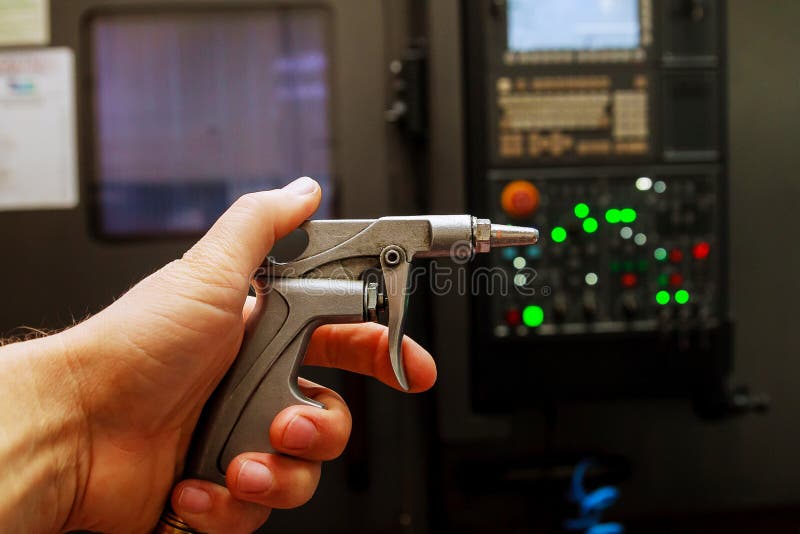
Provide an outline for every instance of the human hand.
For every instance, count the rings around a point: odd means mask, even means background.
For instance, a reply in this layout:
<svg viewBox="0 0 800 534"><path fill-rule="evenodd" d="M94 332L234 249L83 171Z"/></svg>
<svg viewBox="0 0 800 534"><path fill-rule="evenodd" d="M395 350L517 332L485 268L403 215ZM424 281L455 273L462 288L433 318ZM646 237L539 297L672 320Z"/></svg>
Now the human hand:
<svg viewBox="0 0 800 534"><path fill-rule="evenodd" d="M252 306L247 297L251 273L260 265L277 239L287 234L313 213L322 195L317 183L305 177L283 189L247 195L236 202L189 252L139 283L105 310L75 327L39 342L44 351L57 349L60 356L49 362L63 362L63 382L69 390L62 401L69 411L74 444L74 491L58 491L48 529L85 529L115 532L143 532L154 526L182 465L193 429L204 404L236 356L244 331L244 322ZM301 381L302 392L326 405L326 410L305 406L289 407L263 426L276 450L287 455L245 453L233 460L228 468L225 487L198 480L180 481L170 495L175 512L194 528L208 532L252 532L266 520L271 509L300 506L312 496L320 475L320 462L337 457L345 447L350 431L350 416L344 401L330 389ZM387 358L388 344L385 327L370 323L359 325L331 325L319 328L312 337L305 364L340 368L367 374L399 389ZM409 339L404 340L405 365L412 391L424 391L435 382L435 365L427 352ZM24 344L15 347L17 358Z"/></svg>

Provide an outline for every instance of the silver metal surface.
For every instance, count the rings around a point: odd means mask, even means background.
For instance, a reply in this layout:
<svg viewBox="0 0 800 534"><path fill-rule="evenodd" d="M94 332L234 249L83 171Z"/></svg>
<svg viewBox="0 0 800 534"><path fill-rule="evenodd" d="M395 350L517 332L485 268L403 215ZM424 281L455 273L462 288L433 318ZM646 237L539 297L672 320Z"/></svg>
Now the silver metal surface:
<svg viewBox="0 0 800 534"><path fill-rule="evenodd" d="M491 230L492 226L490 220L474 218L473 221L473 228L475 253L487 253L491 248L491 238L492 232Z"/></svg>
<svg viewBox="0 0 800 534"><path fill-rule="evenodd" d="M533 228L515 226L507 225L491 224L490 239L490 248L512 246L532 245L538 242L539 233L537 229Z"/></svg>
<svg viewBox="0 0 800 534"><path fill-rule="evenodd" d="M382 264L393 267L397 265L401 262L405 255L403 251L399 247L393 246L388 246L382 251L381 256L381 260Z"/></svg>
<svg viewBox="0 0 800 534"><path fill-rule="evenodd" d="M378 288L378 284L375 282L371 282L366 285L364 296L364 300L365 318L367 321L376 322L378 312L383 310L384 302L383 294L379 293Z"/></svg>
<svg viewBox="0 0 800 534"><path fill-rule="evenodd" d="M400 385L404 390L408 390L409 386L404 368L402 349L402 343L404 335L406 314L408 299L408 293L407 289L411 264L407 259L405 251L398 247L388 247L381 255L381 263L388 301L389 313L389 355L391 364L396 377ZM398 256L398 261L393 264L389 262L390 251Z"/></svg>

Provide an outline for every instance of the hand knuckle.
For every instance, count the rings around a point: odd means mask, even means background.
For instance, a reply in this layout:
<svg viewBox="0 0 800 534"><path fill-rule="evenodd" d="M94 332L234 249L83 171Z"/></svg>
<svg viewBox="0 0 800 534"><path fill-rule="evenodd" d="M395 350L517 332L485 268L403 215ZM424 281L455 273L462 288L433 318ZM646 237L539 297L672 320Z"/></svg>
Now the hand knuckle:
<svg viewBox="0 0 800 534"><path fill-rule="evenodd" d="M263 207L265 199L266 199L270 196L270 192L261 191L259 192L251 192L240 196L233 204L234 208L238 210L244 210L248 212L255 211Z"/></svg>

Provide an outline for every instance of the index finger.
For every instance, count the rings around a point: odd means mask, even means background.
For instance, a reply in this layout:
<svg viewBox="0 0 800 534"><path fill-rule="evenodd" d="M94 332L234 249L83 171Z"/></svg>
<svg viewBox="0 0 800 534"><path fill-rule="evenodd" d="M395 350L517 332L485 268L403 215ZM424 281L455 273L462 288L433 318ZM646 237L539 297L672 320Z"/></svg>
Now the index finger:
<svg viewBox="0 0 800 534"><path fill-rule="evenodd" d="M402 390L393 372L389 358L388 330L385 326L375 323L335 324L321 326L315 330L308 348L304 364L337 368L371 376L396 389ZM410 392L420 392L429 389L436 380L436 367L432 357L424 348L405 335L402 346L403 357Z"/></svg>

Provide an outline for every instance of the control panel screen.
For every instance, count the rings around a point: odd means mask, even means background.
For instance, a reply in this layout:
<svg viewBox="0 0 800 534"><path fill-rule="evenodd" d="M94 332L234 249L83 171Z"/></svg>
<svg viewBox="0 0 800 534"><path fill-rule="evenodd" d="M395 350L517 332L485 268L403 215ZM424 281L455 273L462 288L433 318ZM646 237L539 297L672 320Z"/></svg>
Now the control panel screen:
<svg viewBox="0 0 800 534"><path fill-rule="evenodd" d="M640 37L639 0L508 0L508 50L521 52L551 50L587 50L632 49L640 46Z"/></svg>
<svg viewBox="0 0 800 534"><path fill-rule="evenodd" d="M330 41L327 10L311 8L283 8L279 9L197 11L101 14L91 20L91 37L94 128L94 178L97 230L105 237L120 238L202 233L240 194L282 186L300 175L315 177L329 193L316 216L331 217L332 138L330 124Z"/></svg>

